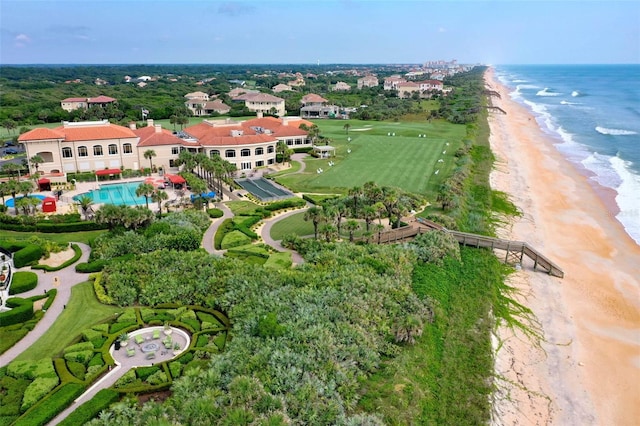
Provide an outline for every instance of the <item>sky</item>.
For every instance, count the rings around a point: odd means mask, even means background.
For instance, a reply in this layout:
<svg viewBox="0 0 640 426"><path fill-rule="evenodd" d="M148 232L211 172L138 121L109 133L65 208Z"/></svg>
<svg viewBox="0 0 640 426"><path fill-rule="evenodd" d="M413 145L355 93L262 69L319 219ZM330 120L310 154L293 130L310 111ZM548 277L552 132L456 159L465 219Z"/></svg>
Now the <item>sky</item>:
<svg viewBox="0 0 640 426"><path fill-rule="evenodd" d="M289 0L285 1L155 0L0 0L0 64L312 64L373 64L422 63L432 60L453 60L469 64L589 64L640 63L640 0L619 1L557 0L548 1L398 0Z"/></svg>

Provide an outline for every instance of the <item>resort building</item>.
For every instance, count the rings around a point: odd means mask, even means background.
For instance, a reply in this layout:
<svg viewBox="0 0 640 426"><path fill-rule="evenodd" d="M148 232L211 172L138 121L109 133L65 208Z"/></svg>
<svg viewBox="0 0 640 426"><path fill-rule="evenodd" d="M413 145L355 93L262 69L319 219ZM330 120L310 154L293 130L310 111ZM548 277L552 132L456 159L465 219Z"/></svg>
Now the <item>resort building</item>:
<svg viewBox="0 0 640 426"><path fill-rule="evenodd" d="M362 77L357 80L357 87L358 89L362 89L364 87L377 87L379 84L378 78L375 76L370 75L368 76Z"/></svg>
<svg viewBox="0 0 640 426"><path fill-rule="evenodd" d="M316 94L311 93L302 97L301 102L302 106L300 110L302 118L337 118L340 114L339 107L335 105L329 105L328 100Z"/></svg>
<svg viewBox="0 0 640 426"><path fill-rule="evenodd" d="M232 99L235 101L244 101L246 108L257 113L270 114L274 114L280 116L280 117L286 115L285 104L285 100L276 96L264 93L246 93Z"/></svg>
<svg viewBox="0 0 640 426"><path fill-rule="evenodd" d="M414 82L402 82L397 84L398 97L403 98L407 98L411 97L413 93L420 93L420 85Z"/></svg>
<svg viewBox="0 0 640 426"><path fill-rule="evenodd" d="M88 109L89 107L96 106L106 107L107 105L116 103L118 101L116 99L106 96L100 96L93 98L67 98L61 101L61 108L68 112L70 112L79 109Z"/></svg>
<svg viewBox="0 0 640 426"><path fill-rule="evenodd" d="M390 76L384 80L384 84L383 87L385 91L392 90L398 90L398 85L407 81L403 78L399 76Z"/></svg>
<svg viewBox="0 0 640 426"><path fill-rule="evenodd" d="M351 90L351 86L348 84L344 82L339 81L333 86L332 90L335 91L347 91Z"/></svg>
<svg viewBox="0 0 640 426"><path fill-rule="evenodd" d="M282 140L291 148L311 147L307 132L299 128L302 124L312 126L311 122L295 117L263 117L259 114L258 118L241 122L229 120L205 120L200 124L186 128L178 136L156 124L151 119L147 120L147 126L137 130L134 122L128 127L111 124L107 120L86 122L64 122L62 126L53 129L37 128L20 135L19 142L23 144L28 158L39 154L45 161L39 165L39 171L45 175L64 174L69 172L98 171L108 169L137 169L149 167L151 162L143 156L148 149L156 153L152 160L153 166L176 172L175 162L182 150L209 155L219 155L243 171L276 163L276 144Z"/></svg>

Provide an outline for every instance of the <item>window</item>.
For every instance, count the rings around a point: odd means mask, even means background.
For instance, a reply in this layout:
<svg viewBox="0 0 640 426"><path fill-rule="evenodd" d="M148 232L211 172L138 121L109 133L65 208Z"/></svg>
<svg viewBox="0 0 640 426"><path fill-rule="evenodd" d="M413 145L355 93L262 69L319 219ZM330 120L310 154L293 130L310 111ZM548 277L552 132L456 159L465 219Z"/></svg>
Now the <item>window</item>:
<svg viewBox="0 0 640 426"><path fill-rule="evenodd" d="M260 147L259 147L255 149L255 154L256 156L261 155L265 154L264 153L264 148Z"/></svg>
<svg viewBox="0 0 640 426"><path fill-rule="evenodd" d="M241 156L244 157L249 157L251 155L250 150L251 149L242 149L241 152Z"/></svg>
<svg viewBox="0 0 640 426"><path fill-rule="evenodd" d="M273 158L269 158L271 159L268 159L268 164L271 165L275 163L275 160Z"/></svg>
<svg viewBox="0 0 640 426"><path fill-rule="evenodd" d="M296 145L301 145L303 144L303 140L301 139L296 139L295 142Z"/></svg>
<svg viewBox="0 0 640 426"><path fill-rule="evenodd" d="M251 168L251 162L242 162L241 165L241 169L244 170L250 170Z"/></svg>
<svg viewBox="0 0 640 426"><path fill-rule="evenodd" d="M228 158L232 158L236 156L236 154L235 150L230 149L225 151L225 157Z"/></svg>
<svg viewBox="0 0 640 426"><path fill-rule="evenodd" d="M103 149L101 145L94 145L93 148L93 155L96 156L102 156L103 154Z"/></svg>
<svg viewBox="0 0 640 426"><path fill-rule="evenodd" d="M268 146L267 149L267 153L271 154L272 153L274 152L274 146Z"/></svg>
<svg viewBox="0 0 640 426"><path fill-rule="evenodd" d="M124 155L125 154L130 154L133 152L132 149L132 144L130 143L124 143L122 147Z"/></svg>
<svg viewBox="0 0 640 426"><path fill-rule="evenodd" d="M256 163L256 167L260 167L264 166L264 161L260 160L262 161L257 161Z"/></svg>
<svg viewBox="0 0 640 426"><path fill-rule="evenodd" d="M62 150L62 157L65 158L72 158L73 156L72 149L69 147L63 147Z"/></svg>
<svg viewBox="0 0 640 426"><path fill-rule="evenodd" d="M108 147L109 156L110 155L117 155L118 153L118 148L116 144L110 144Z"/></svg>
<svg viewBox="0 0 640 426"><path fill-rule="evenodd" d="M175 161L174 159L170 159L169 162L169 167L175 167Z"/></svg>
<svg viewBox="0 0 640 426"><path fill-rule="evenodd" d="M291 140L287 140L286 142L287 146L291 146L293 145L293 141Z"/></svg>
<svg viewBox="0 0 640 426"><path fill-rule="evenodd" d="M171 154L174 155L179 155L180 151L180 147L172 147L171 150Z"/></svg>
<svg viewBox="0 0 640 426"><path fill-rule="evenodd" d="M78 149L78 156L81 157L87 157L88 155L88 151L86 146L79 146Z"/></svg>
<svg viewBox="0 0 640 426"><path fill-rule="evenodd" d="M218 150L210 150L210 157L213 158L215 156L220 156L220 151Z"/></svg>

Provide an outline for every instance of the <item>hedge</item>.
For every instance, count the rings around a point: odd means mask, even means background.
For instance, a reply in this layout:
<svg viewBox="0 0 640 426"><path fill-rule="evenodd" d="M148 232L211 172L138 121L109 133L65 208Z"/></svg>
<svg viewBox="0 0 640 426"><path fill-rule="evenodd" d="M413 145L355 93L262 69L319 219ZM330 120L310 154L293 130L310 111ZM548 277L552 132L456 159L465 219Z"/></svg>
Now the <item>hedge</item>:
<svg viewBox="0 0 640 426"><path fill-rule="evenodd" d="M93 285L94 291L100 303L111 305L115 304L114 300L107 294L106 290L102 284L102 273L96 273Z"/></svg>
<svg viewBox="0 0 640 426"><path fill-rule="evenodd" d="M294 197L295 198L290 198L283 200L275 202L269 204L264 207L267 211L273 211L296 207L301 207L306 205L306 201L300 198Z"/></svg>
<svg viewBox="0 0 640 426"><path fill-rule="evenodd" d="M212 217L213 219L222 217L224 214L224 212L220 209L216 208L212 208L207 210L207 213L211 219Z"/></svg>
<svg viewBox="0 0 640 426"><path fill-rule="evenodd" d="M20 250L16 251L13 255L14 266L17 268L21 268L28 265L35 263L43 256L44 252L40 246L32 244L29 244Z"/></svg>
<svg viewBox="0 0 640 426"><path fill-rule="evenodd" d="M63 352L65 354L82 351L93 350L93 344L90 342L82 342L80 343L74 344L65 348Z"/></svg>
<svg viewBox="0 0 640 426"><path fill-rule="evenodd" d="M6 375L16 378L23 378L33 380L38 377L57 377L51 358L45 358L37 361L14 361L7 365Z"/></svg>
<svg viewBox="0 0 640 426"><path fill-rule="evenodd" d="M233 231L234 227L232 219L225 219L220 225L216 234L214 238L214 245L215 249L220 250L222 249L222 242L226 234Z"/></svg>
<svg viewBox="0 0 640 426"><path fill-rule="evenodd" d="M86 402L77 408L65 419L58 424L61 426L73 426L85 424L97 416L100 412L104 410L119 399L120 394L114 390L108 389L102 389L90 400Z"/></svg>
<svg viewBox="0 0 640 426"><path fill-rule="evenodd" d="M71 244L71 247L74 251L74 256L60 265L56 266L42 265L40 264L32 266L32 269L40 269L51 272L60 270L69 266L79 260L82 255L82 249L76 244Z"/></svg>
<svg viewBox="0 0 640 426"><path fill-rule="evenodd" d="M0 325L5 326L25 322L33 318L34 313L33 310L33 301L27 299L15 298L11 298L6 301L6 307L12 307L13 309L4 312L0 312Z"/></svg>
<svg viewBox="0 0 640 426"><path fill-rule="evenodd" d="M13 277L9 291L9 295L12 295L22 293L29 291L33 289L37 286L38 281L38 277L36 273L32 272L24 271L18 271L13 274Z"/></svg>
<svg viewBox="0 0 640 426"><path fill-rule="evenodd" d="M57 289L52 289L46 292L48 297L47 301L43 304L42 310L44 311L48 310L53 303L57 294Z"/></svg>
<svg viewBox="0 0 640 426"><path fill-rule="evenodd" d="M221 243L221 249L226 249L240 246L250 244L252 240L251 237L247 236L242 232L238 230L233 230L225 235Z"/></svg>
<svg viewBox="0 0 640 426"><path fill-rule="evenodd" d="M84 392L84 386L76 383L70 383L62 386L54 393L40 402L16 421L12 426L38 426L46 424L73 402L78 397Z"/></svg>
<svg viewBox="0 0 640 426"><path fill-rule="evenodd" d="M23 412L29 409L55 388L59 383L59 379L56 375L55 377L38 377L34 380L31 383L27 388L24 393L21 407L21 411Z"/></svg>

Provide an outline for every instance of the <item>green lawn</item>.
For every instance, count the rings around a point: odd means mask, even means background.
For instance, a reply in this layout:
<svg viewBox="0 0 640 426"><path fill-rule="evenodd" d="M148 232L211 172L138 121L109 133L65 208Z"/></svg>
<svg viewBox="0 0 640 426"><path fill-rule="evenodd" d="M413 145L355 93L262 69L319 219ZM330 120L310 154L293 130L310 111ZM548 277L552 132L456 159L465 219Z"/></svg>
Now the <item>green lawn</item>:
<svg viewBox="0 0 640 426"><path fill-rule="evenodd" d="M304 173L279 177L275 180L296 192L344 193L350 187L363 185L366 181L375 181L378 185L398 187L411 192L426 194L433 194L455 167L455 152L462 145L462 141L466 134L465 126L441 122L412 122L406 123L323 120L315 122L321 129L321 135L330 139L331 145L336 147L336 157L328 159L317 159L309 157L306 161L306 169ZM351 126L348 136L342 127L348 122ZM316 173L319 167L325 171L320 174ZM417 137L420 134L427 134L426 138ZM335 166L328 166L329 161L333 161ZM393 132L397 136L387 136ZM347 137L353 139L349 143Z"/></svg>
<svg viewBox="0 0 640 426"><path fill-rule="evenodd" d="M282 240L286 234L295 234L301 236L306 236L315 234L312 222L303 220L305 212L299 212L279 221L275 223L271 229L271 237L276 240Z"/></svg>
<svg viewBox="0 0 640 426"><path fill-rule="evenodd" d="M0 230L0 239L9 239L14 238L20 240L27 239L33 236L35 236L58 243L80 242L87 244L98 236L108 231L105 230L84 231L69 233L54 233L28 232L20 232L4 230Z"/></svg>
<svg viewBox="0 0 640 426"><path fill-rule="evenodd" d="M30 347L15 359L20 360L37 360L47 357L53 357L60 353L67 346L85 329L123 310L122 308L100 304L95 296L92 282L84 282L72 288L71 297L67 306L45 334Z"/></svg>

